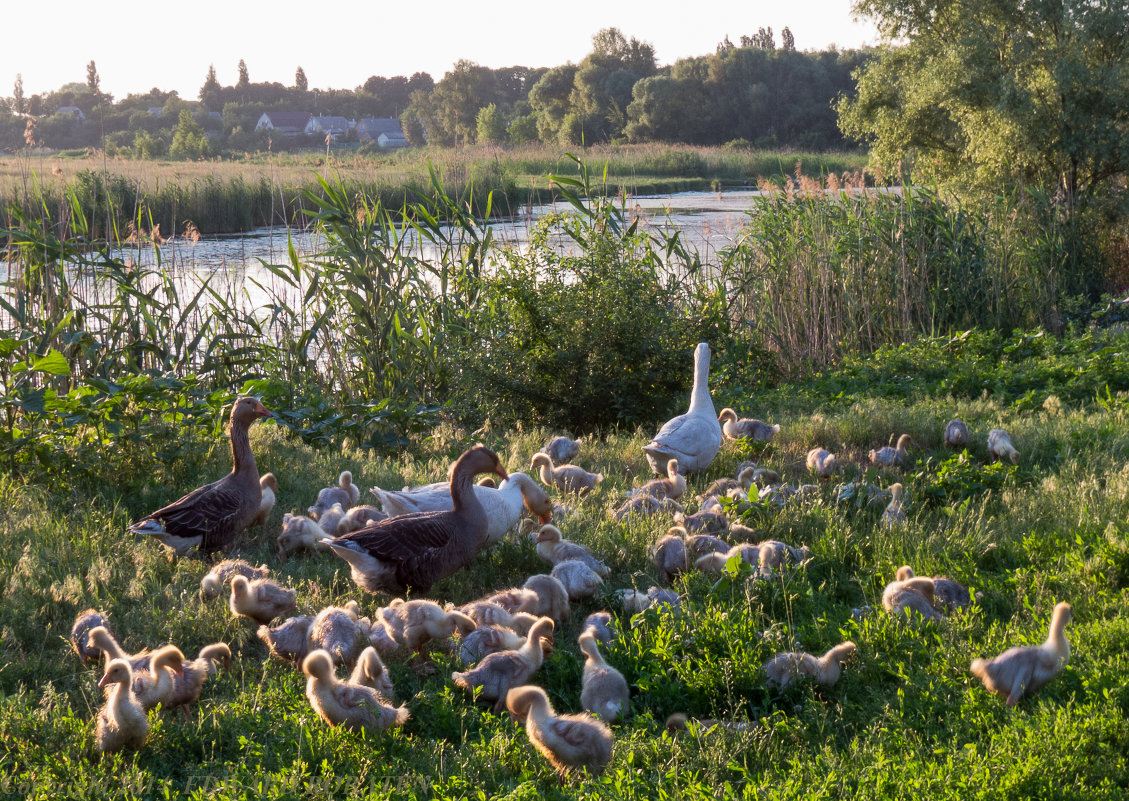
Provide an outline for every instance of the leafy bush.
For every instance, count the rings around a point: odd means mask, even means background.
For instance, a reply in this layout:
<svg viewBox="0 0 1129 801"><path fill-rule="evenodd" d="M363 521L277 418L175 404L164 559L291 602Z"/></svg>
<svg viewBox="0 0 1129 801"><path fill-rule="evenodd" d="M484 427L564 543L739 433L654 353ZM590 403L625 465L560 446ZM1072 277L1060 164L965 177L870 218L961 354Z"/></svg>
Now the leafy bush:
<svg viewBox="0 0 1129 801"><path fill-rule="evenodd" d="M1010 479L1016 476L1017 467L1002 462L979 464L970 459L966 451L939 462L931 458L925 461L912 477L914 494L928 503L936 505L955 504L970 498L976 498L990 491L1002 489Z"/></svg>
<svg viewBox="0 0 1129 801"><path fill-rule="evenodd" d="M458 411L504 421L561 425L577 433L612 424L635 425L653 422L686 402L691 373L691 352L711 316L707 300L696 297L693 278L678 270L678 249L660 250L655 240L627 222L622 208L602 199L590 206L571 196L578 213L541 220L526 250L507 249L495 274L484 280L484 298L467 321L473 337L458 354L453 372L461 376ZM562 232L580 248L577 256L562 253L553 236Z"/></svg>

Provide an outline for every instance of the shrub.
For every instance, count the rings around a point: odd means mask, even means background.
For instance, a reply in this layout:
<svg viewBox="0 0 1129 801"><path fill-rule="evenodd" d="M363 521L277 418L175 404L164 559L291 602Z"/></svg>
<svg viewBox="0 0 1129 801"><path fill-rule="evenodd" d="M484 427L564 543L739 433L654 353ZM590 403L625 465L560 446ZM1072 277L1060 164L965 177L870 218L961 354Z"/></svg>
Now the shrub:
<svg viewBox="0 0 1129 801"><path fill-rule="evenodd" d="M698 295L694 277L679 269L677 241L663 241L639 232L634 224L626 225L623 210L607 200L595 200L590 207L570 195L579 213L548 217L539 223L526 250L504 250L497 273L484 280L484 301L471 311L469 347L456 355L461 411L498 420L561 425L577 433L612 424L635 425L654 422L685 401L690 380L691 351L701 332L718 317ZM555 237L563 234L578 246L578 255L562 254Z"/></svg>

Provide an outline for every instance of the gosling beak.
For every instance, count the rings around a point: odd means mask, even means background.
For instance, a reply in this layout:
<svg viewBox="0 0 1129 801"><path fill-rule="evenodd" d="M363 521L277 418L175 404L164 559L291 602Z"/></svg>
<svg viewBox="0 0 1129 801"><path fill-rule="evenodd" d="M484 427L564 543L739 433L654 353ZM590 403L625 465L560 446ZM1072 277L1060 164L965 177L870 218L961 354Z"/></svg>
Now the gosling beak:
<svg viewBox="0 0 1129 801"><path fill-rule="evenodd" d="M100 688L104 688L110 683L108 674L104 674L99 681L97 686Z"/></svg>

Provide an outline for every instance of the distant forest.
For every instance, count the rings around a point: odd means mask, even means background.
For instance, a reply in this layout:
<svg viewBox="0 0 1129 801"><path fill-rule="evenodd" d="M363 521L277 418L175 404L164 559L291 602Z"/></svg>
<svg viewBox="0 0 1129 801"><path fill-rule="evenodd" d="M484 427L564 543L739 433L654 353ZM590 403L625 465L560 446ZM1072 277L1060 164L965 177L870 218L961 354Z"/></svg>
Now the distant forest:
<svg viewBox="0 0 1129 801"><path fill-rule="evenodd" d="M854 73L871 55L866 51L797 51L791 32L785 27L778 43L770 27L732 43L727 37L712 54L679 60L667 67L657 66L653 46L608 27L593 36L593 50L579 63L548 68L510 67L493 70L462 59L436 83L428 73L390 77L372 76L354 89L310 89L302 66L296 69L294 85L251 82L249 68L241 59L237 84L221 86L211 66L195 100L157 89L117 101L102 91L95 61L88 63L86 81L67 84L49 94L25 96L19 75L11 97L0 99L0 149L11 153L30 146L60 149L104 148L109 154L143 158L196 158L266 150L270 134L254 130L265 111L300 111L325 116L398 118L410 145L518 144L537 141L555 145L656 142L827 150L849 146L836 124L835 98L855 93ZM275 134L268 145L276 150L324 145L324 137L282 137ZM356 143L356 132L350 130L338 144ZM376 143L365 143L359 148L377 150Z"/></svg>

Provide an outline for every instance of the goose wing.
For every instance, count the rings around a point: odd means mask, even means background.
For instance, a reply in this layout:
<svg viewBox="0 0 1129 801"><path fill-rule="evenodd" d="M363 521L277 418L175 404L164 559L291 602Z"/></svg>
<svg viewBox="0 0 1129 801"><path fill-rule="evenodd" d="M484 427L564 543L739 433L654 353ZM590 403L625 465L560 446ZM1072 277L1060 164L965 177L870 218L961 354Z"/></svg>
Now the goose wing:
<svg viewBox="0 0 1129 801"><path fill-rule="evenodd" d="M247 515L247 510L257 508L262 498L253 498L244 488L239 486L228 477L196 489L178 500L137 521L129 530L145 533L156 524L166 533L175 537L186 538L202 536L201 548L205 550L213 549L226 542L239 524Z"/></svg>
<svg viewBox="0 0 1129 801"><path fill-rule="evenodd" d="M430 512L394 517L372 523L358 530L327 541L328 543L344 546L354 550L362 550L379 561L398 563L404 562L436 549L442 548L450 542L454 533L452 511L439 512Z"/></svg>

